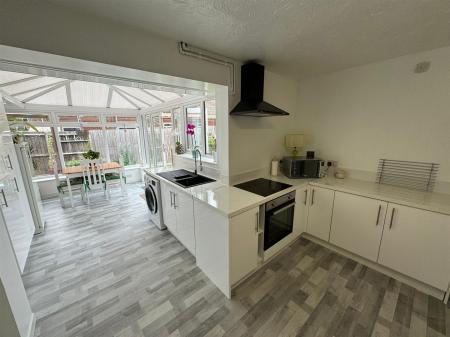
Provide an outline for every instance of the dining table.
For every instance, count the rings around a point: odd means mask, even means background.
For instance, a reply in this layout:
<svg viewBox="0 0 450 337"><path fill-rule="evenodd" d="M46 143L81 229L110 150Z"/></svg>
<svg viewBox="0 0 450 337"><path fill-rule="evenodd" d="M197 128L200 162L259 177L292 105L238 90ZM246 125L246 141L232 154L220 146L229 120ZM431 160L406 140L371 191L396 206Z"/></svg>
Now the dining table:
<svg viewBox="0 0 450 337"><path fill-rule="evenodd" d="M73 166L69 167L64 167L62 171L66 179L67 187L72 208L74 204L70 180L76 178L83 177L83 166ZM120 176L120 182L123 189L123 167L120 163L114 162L106 162L101 164L100 165L101 169L103 170L104 174L109 173L118 173Z"/></svg>

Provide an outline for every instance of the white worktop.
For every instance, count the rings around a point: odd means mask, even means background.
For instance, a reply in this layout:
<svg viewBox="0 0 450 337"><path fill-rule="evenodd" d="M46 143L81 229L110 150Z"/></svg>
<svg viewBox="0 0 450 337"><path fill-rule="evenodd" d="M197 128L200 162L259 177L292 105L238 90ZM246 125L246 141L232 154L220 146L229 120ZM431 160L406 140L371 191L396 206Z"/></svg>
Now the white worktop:
<svg viewBox="0 0 450 337"><path fill-rule="evenodd" d="M145 171L159 179L164 181L181 190L192 195L195 198L218 210L220 212L229 217L236 215L266 202L277 197L290 192L307 185L317 186L343 192L350 193L395 203L450 215L450 194L424 192L402 188L386 185L381 185L373 182L351 179L337 179L333 178L311 179L290 179L282 175L276 177L268 175L263 177L292 185L292 187L266 197L242 190L224 183L219 180L214 182L188 188L183 188L157 175L158 172L168 171L177 169L178 168L168 168L146 169Z"/></svg>

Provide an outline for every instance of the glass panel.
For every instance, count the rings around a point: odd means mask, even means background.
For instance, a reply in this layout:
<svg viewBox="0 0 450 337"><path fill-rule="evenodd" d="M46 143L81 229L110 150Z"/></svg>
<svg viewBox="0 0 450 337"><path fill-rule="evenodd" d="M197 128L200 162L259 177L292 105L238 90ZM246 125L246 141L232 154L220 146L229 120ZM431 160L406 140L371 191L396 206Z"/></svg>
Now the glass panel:
<svg viewBox="0 0 450 337"><path fill-rule="evenodd" d="M212 154L216 152L216 107L215 100L205 101L205 109L206 131L206 137L207 141L206 152L208 154Z"/></svg>
<svg viewBox="0 0 450 337"><path fill-rule="evenodd" d="M49 116L45 114L34 115L28 114L20 114L8 113L7 116L9 121L12 122L17 121L36 122L49 122Z"/></svg>
<svg viewBox="0 0 450 337"><path fill-rule="evenodd" d="M83 115L79 116L79 121L82 122L87 122L87 123L91 122L96 123L100 122L99 117L100 116L92 116Z"/></svg>
<svg viewBox="0 0 450 337"><path fill-rule="evenodd" d="M72 122L77 123L78 121L78 116L74 115L58 115L58 121L61 122Z"/></svg>
<svg viewBox="0 0 450 337"><path fill-rule="evenodd" d="M136 107L131 104L125 99L116 92L114 91L112 95L111 103L110 107L113 108L132 109L136 109Z"/></svg>
<svg viewBox="0 0 450 337"><path fill-rule="evenodd" d="M172 125L173 131L173 137L175 142L178 142L183 143L184 138L183 129L184 131L183 124L181 110L181 108L176 108L172 110L173 118L173 127Z"/></svg>
<svg viewBox="0 0 450 337"><path fill-rule="evenodd" d="M115 162L119 162L126 166L140 164L139 133L139 128L135 127L131 127L127 128L123 127L117 128L106 128L106 140L109 152L110 160Z"/></svg>
<svg viewBox="0 0 450 337"><path fill-rule="evenodd" d="M147 127L149 138L149 154L150 164L149 162L150 167L157 167L164 166L163 149L163 136L162 119L160 114L154 114L147 117Z"/></svg>
<svg viewBox="0 0 450 337"><path fill-rule="evenodd" d="M27 102L27 103L34 104L58 105L68 105L67 100L67 96L66 89L64 86L57 89L47 93L34 99Z"/></svg>
<svg viewBox="0 0 450 337"><path fill-rule="evenodd" d="M103 147L103 142L102 127L85 127L81 128L75 127L63 127L59 133L65 164L67 166L80 166L80 161L84 157L81 155L90 149L97 152L100 152L100 159L103 159L104 154Z"/></svg>
<svg viewBox="0 0 450 337"><path fill-rule="evenodd" d="M0 83L2 84L14 81L21 80L27 78L33 77L35 75L19 73L4 71L0 71Z"/></svg>
<svg viewBox="0 0 450 337"><path fill-rule="evenodd" d="M135 122L137 121L137 117L135 116L117 116L117 122Z"/></svg>
<svg viewBox="0 0 450 337"><path fill-rule="evenodd" d="M107 103L108 94L109 88L106 84L91 82L79 81L74 81L70 83L71 89L72 101L74 106L104 107L106 107Z"/></svg>
<svg viewBox="0 0 450 337"><path fill-rule="evenodd" d="M187 135L187 149L192 150L195 146L199 146L200 151L203 153L204 149L203 145L204 141L203 118L200 105L193 107L186 107L186 124L191 124L195 125L194 131L194 135Z"/></svg>
<svg viewBox="0 0 450 337"><path fill-rule="evenodd" d="M29 144L29 147L34 171L33 176L50 175L54 175L54 164L59 162L56 143L54 136L54 131L52 127L37 127L37 131L31 129L23 134L23 140ZM60 168L58 168L57 172L61 172Z"/></svg>
<svg viewBox="0 0 450 337"><path fill-rule="evenodd" d="M116 121L116 116L106 116L106 123L115 123Z"/></svg>
<svg viewBox="0 0 450 337"><path fill-rule="evenodd" d="M28 81L23 82L3 87L4 90L13 95L25 91L36 89L40 87L49 85L64 81L64 79L59 78L47 77L43 76L45 77L40 77L32 79ZM46 87L47 88L42 88L41 91L43 91L48 88ZM31 94L27 96L31 96Z"/></svg>
<svg viewBox="0 0 450 337"><path fill-rule="evenodd" d="M148 90L150 93L162 100L166 102L169 101L179 98L180 98L180 95L177 94L172 92L168 92L153 90Z"/></svg>

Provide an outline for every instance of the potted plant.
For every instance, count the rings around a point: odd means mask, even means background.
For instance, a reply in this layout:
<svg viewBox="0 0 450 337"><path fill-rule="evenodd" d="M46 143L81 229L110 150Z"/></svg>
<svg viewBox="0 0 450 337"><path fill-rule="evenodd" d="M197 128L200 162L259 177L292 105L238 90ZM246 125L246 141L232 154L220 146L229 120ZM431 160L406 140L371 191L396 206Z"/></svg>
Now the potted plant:
<svg viewBox="0 0 450 337"><path fill-rule="evenodd" d="M85 159L94 160L95 160L100 158L100 152L93 151L92 149L91 149L86 152L82 154Z"/></svg>
<svg viewBox="0 0 450 337"><path fill-rule="evenodd" d="M216 153L217 146L216 141L216 137L212 135L211 134L208 138L208 145L212 155L215 162L217 161L217 151Z"/></svg>
<svg viewBox="0 0 450 337"><path fill-rule="evenodd" d="M176 141L175 146L175 150L176 154L184 154L185 152L184 148L182 143L178 141Z"/></svg>

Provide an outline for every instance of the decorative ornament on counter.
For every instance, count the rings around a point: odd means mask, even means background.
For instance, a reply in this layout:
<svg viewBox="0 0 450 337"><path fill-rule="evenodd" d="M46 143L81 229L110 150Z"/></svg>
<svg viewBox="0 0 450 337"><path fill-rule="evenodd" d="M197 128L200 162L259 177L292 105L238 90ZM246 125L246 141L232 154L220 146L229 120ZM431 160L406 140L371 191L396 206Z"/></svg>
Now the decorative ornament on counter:
<svg viewBox="0 0 450 337"><path fill-rule="evenodd" d="M183 144L181 142L177 141L175 145L175 150L176 154L184 154L185 152L185 150Z"/></svg>
<svg viewBox="0 0 450 337"><path fill-rule="evenodd" d="M346 176L346 172L342 169L336 169L334 174L335 178L340 179L344 179Z"/></svg>

